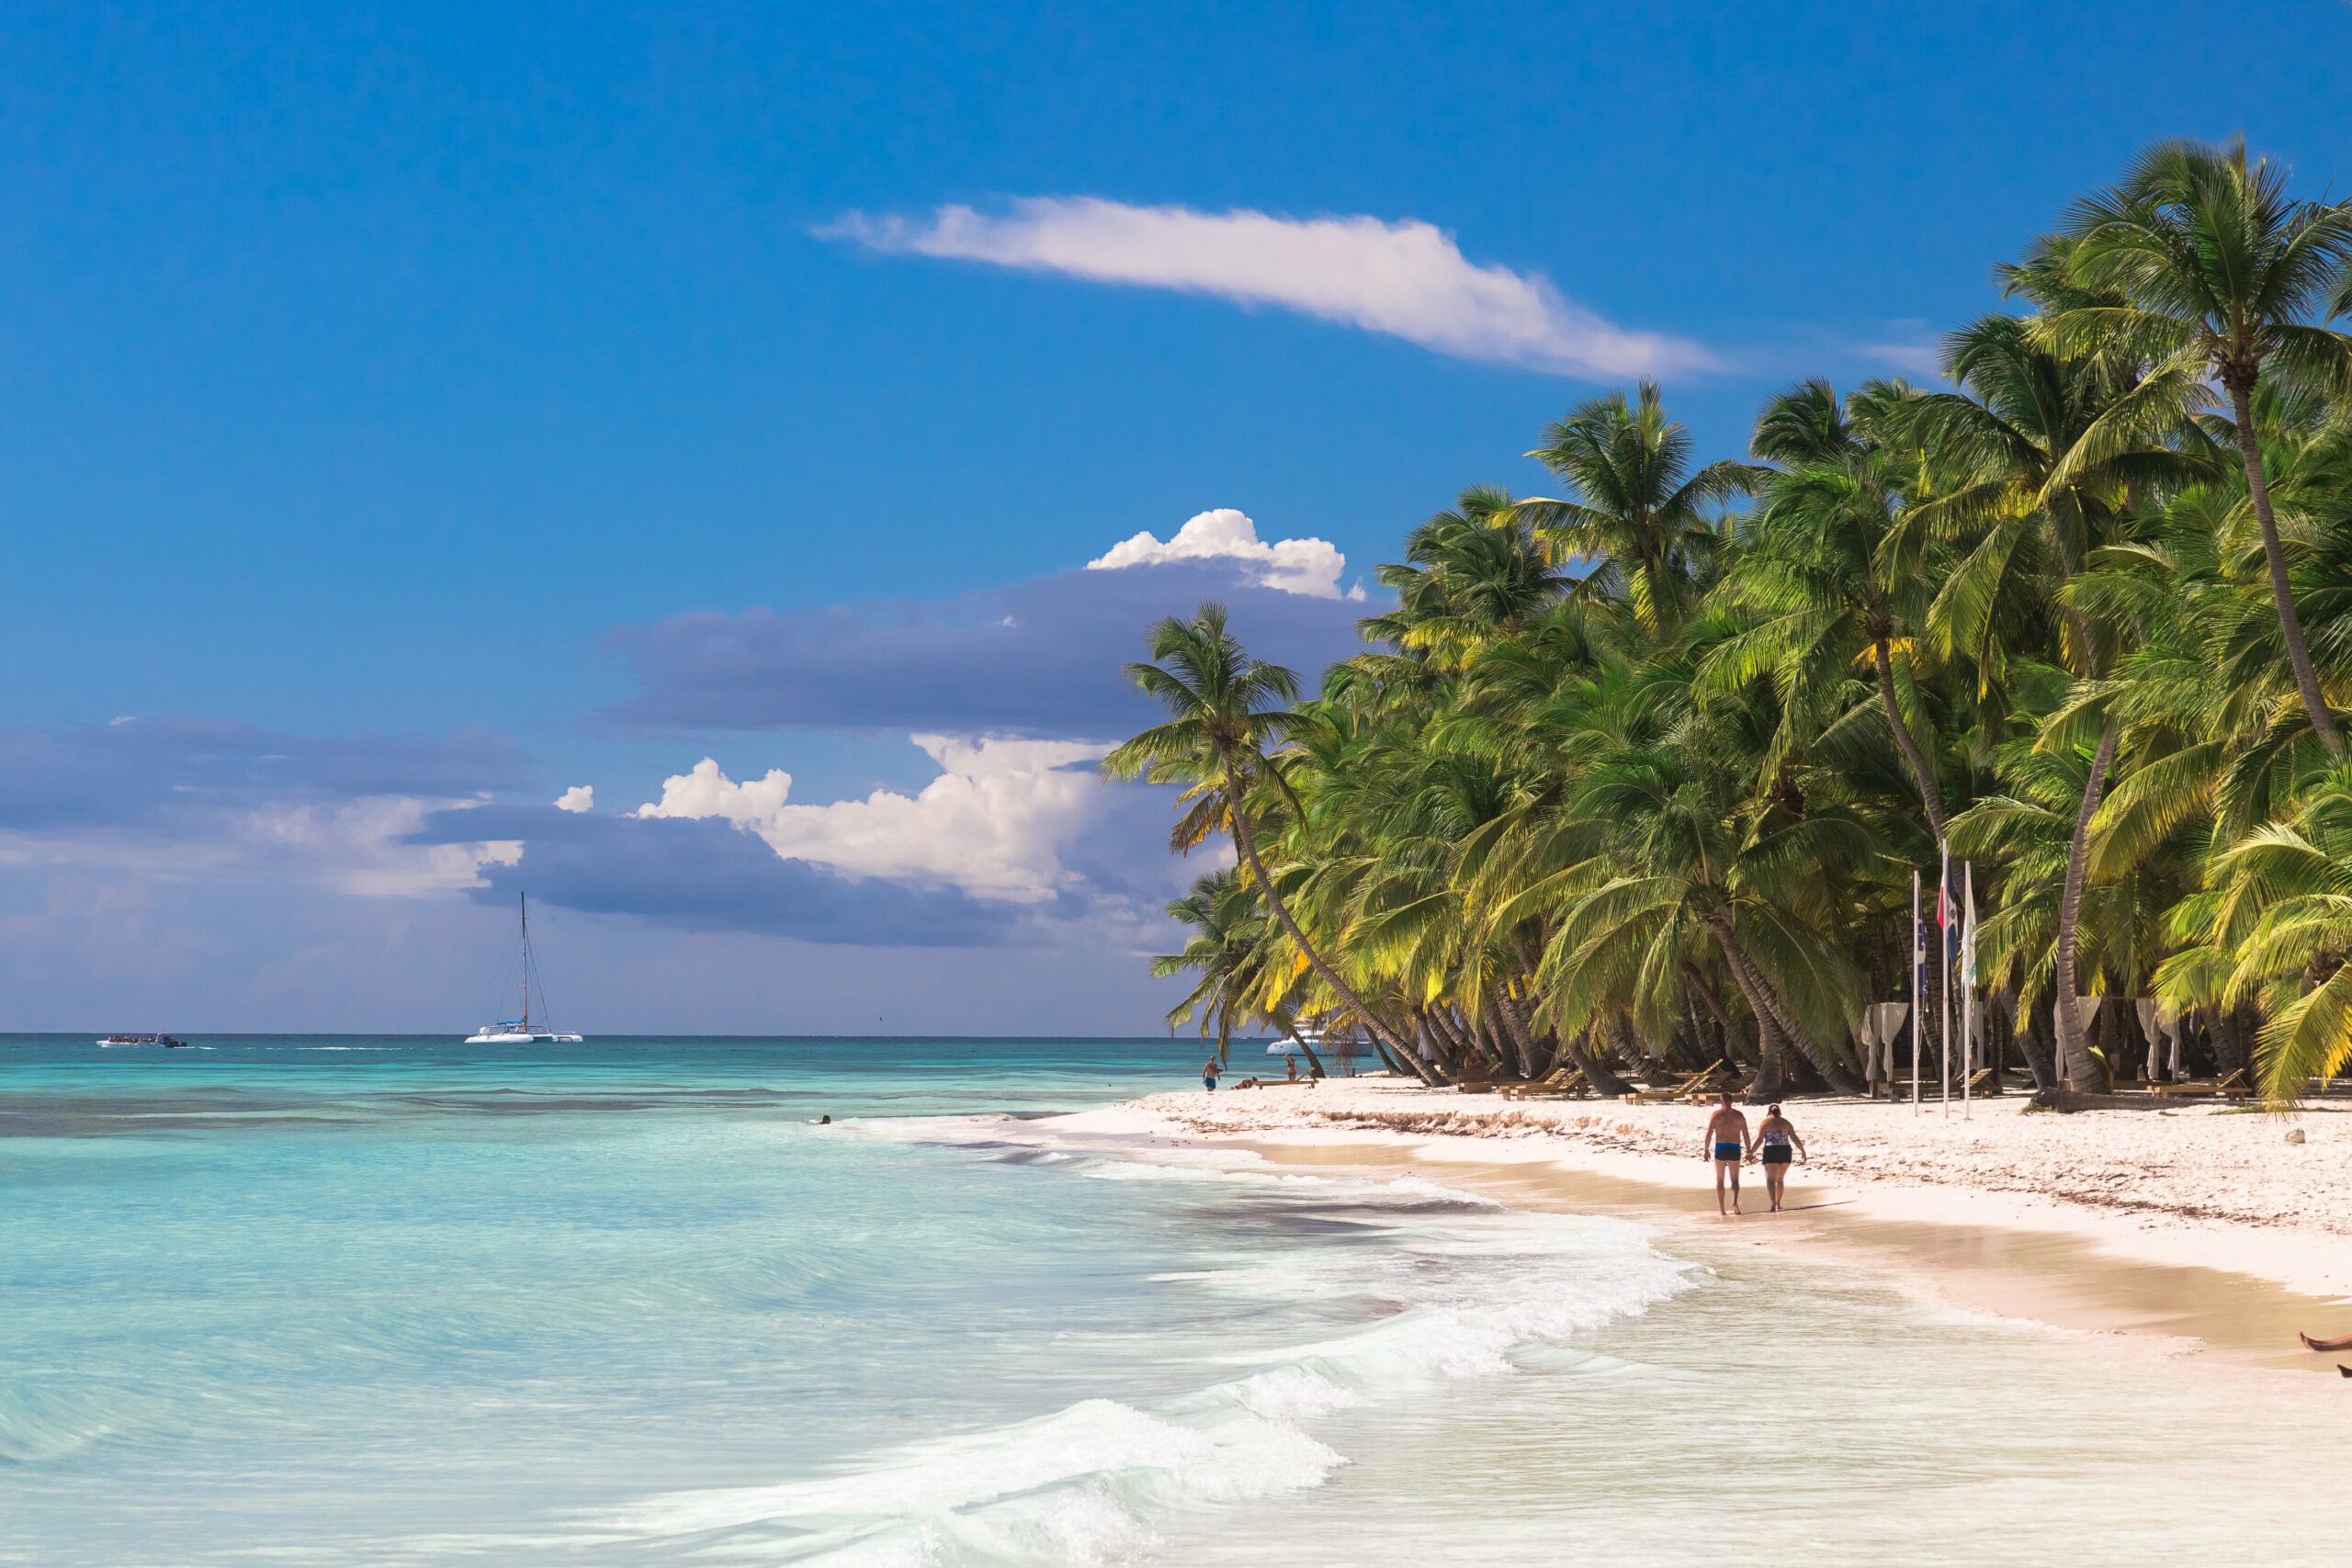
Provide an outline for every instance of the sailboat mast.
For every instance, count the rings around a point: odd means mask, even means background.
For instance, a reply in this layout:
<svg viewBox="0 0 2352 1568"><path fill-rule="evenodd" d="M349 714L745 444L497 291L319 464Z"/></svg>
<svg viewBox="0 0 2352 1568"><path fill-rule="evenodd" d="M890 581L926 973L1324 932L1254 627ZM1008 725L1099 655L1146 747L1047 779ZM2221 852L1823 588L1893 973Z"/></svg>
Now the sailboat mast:
<svg viewBox="0 0 2352 1568"><path fill-rule="evenodd" d="M521 959L522 1018L523 1031L526 1035L529 1032L530 953L527 926L527 895L518 891L521 920Z"/></svg>

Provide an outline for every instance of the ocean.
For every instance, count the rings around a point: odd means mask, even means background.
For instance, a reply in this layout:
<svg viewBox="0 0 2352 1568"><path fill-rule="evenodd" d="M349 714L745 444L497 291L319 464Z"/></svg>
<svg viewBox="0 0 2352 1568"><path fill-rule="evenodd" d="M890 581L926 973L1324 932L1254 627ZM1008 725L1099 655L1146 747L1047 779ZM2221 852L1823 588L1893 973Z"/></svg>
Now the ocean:
<svg viewBox="0 0 2352 1568"><path fill-rule="evenodd" d="M2335 1381L2233 1370L2095 1337L1919 1303L1865 1273L1756 1248L1673 1240L1619 1215L1517 1213L1420 1175L1318 1173L1148 1141L1065 1135L1048 1116L1188 1085L1202 1051L1193 1041L645 1039L516 1048L407 1037L200 1037L194 1050L97 1049L87 1037L0 1037L0 1561L56 1568L217 1564L1046 1564L1679 1563L1749 1554L1816 1565L2327 1562L2351 1411Z"/></svg>

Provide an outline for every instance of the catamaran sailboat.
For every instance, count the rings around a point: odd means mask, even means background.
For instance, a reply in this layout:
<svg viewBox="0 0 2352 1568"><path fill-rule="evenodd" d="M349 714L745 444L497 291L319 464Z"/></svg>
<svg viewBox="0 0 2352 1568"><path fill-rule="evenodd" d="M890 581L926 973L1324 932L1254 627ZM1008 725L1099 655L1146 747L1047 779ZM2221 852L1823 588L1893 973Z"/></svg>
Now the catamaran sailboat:
<svg viewBox="0 0 2352 1568"><path fill-rule="evenodd" d="M534 1025L531 1013L533 992L537 989L543 1015L546 1010L544 989L540 983L528 931L526 895L518 895L521 921L520 968L521 1018L481 1025L465 1043L580 1043L584 1037L579 1033L555 1031L543 1022Z"/></svg>

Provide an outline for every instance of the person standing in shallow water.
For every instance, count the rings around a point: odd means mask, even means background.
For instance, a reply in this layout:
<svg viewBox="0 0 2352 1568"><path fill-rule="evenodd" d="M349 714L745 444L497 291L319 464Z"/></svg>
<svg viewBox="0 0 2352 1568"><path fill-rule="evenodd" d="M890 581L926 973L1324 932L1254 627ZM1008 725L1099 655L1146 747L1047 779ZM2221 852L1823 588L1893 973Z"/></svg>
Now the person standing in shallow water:
<svg viewBox="0 0 2352 1568"><path fill-rule="evenodd" d="M1803 1141L1791 1122L1782 1115L1780 1104L1770 1105L1758 1130L1758 1144L1767 1182L1771 1212L1779 1212L1783 1208L1785 1182L1792 1149L1800 1162L1806 1157Z"/></svg>
<svg viewBox="0 0 2352 1568"><path fill-rule="evenodd" d="M1723 1093L1708 1122L1702 1159L1711 1159L1713 1163L1719 1213L1733 1215L1739 1214L1739 1168L1747 1149L1748 1126L1745 1115L1734 1106L1730 1094ZM1726 1183L1728 1187L1729 1207L1725 1207Z"/></svg>
<svg viewBox="0 0 2352 1568"><path fill-rule="evenodd" d="M1201 1073L1204 1088L1208 1091L1214 1092L1217 1086L1217 1080L1220 1070L1220 1062L1213 1055L1205 1062Z"/></svg>

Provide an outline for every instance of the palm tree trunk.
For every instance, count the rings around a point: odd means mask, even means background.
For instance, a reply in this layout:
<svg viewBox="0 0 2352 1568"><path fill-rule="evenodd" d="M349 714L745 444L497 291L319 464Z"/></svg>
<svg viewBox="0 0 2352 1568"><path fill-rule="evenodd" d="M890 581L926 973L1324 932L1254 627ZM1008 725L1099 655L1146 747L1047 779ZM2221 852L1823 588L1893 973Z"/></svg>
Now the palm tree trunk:
<svg viewBox="0 0 2352 1568"><path fill-rule="evenodd" d="M2267 484L2252 423L2248 385L2228 377L2238 446L2263 544L2272 595L2280 624L2282 638L2304 707L2313 728L2332 754L2341 754L2345 743L2322 692L2294 604Z"/></svg>
<svg viewBox="0 0 2352 1568"><path fill-rule="evenodd" d="M1312 1077L1320 1078L1328 1076L1321 1061L1312 1046L1297 1030L1293 1020L1286 1013L1277 1016L1276 1021L1283 1031L1307 1056L1310 1062Z"/></svg>
<svg viewBox="0 0 2352 1568"><path fill-rule="evenodd" d="M1502 1034L1510 1041L1518 1057L1521 1075L1531 1079L1540 1076L1534 1044L1523 1019L1512 1005L1512 998L1506 994L1497 995L1494 1010L1499 1018Z"/></svg>
<svg viewBox="0 0 2352 1568"><path fill-rule="evenodd" d="M1713 992L1712 987L1694 964L1685 959L1681 968L1689 983L1689 992L1696 997L1713 1021L1722 1038L1723 1054L1725 1060L1735 1067L1744 1065L1741 1033Z"/></svg>
<svg viewBox="0 0 2352 1568"><path fill-rule="evenodd" d="M2119 739L2119 723L2111 714L2103 726L2075 829L2064 874L2056 938L2056 997L2054 1010L2062 1084L2081 1092L2097 1092L2106 1089L2105 1076L2082 1031L2074 1004L2076 994L2075 938L2086 871L2089 825L2102 798L2107 772L2111 764Z"/></svg>
<svg viewBox="0 0 2352 1568"><path fill-rule="evenodd" d="M1399 1050L1408 1049L1321 956L1304 932L1275 889L1261 858L1242 800L1238 776L1229 750L1223 754L1227 806L1234 836L1268 904L1312 968L1351 1011L1363 1020L1367 1028Z"/></svg>
<svg viewBox="0 0 2352 1568"><path fill-rule="evenodd" d="M1630 1091L1627 1082L1602 1062L1589 1047L1589 1030L1579 1032L1564 1043L1564 1052L1596 1092L1602 1097L1613 1099Z"/></svg>
<svg viewBox="0 0 2352 1568"><path fill-rule="evenodd" d="M1611 1038L1620 1057L1651 1087L1663 1087L1672 1081L1668 1069L1647 1047L1647 1043L1635 1032L1623 1013L1620 1012L1610 1018Z"/></svg>
<svg viewBox="0 0 2352 1568"><path fill-rule="evenodd" d="M1805 1057L1833 1090L1840 1094L1861 1095L1866 1090L1840 1055L1819 1047L1788 1014L1766 976L1754 964L1725 923L1710 928L1725 957L1734 976L1762 1025L1767 1024ZM1769 1062L1758 1079L1770 1073Z"/></svg>
<svg viewBox="0 0 2352 1568"><path fill-rule="evenodd" d="M1944 806L1932 776L1928 761L1900 711L1893 671L1888 640L1883 637L1873 639L1873 648L1879 688L1887 721L1898 746L1913 775L1939 844L1947 839L1947 822Z"/></svg>
<svg viewBox="0 0 2352 1568"><path fill-rule="evenodd" d="M2046 1042L2042 1026L2042 1004L2037 1003L2027 1010L2024 1027L2013 1032L2038 1093L2056 1089L2059 1075L2052 1066L2050 1043Z"/></svg>
<svg viewBox="0 0 2352 1568"><path fill-rule="evenodd" d="M1453 1061L1459 1061L1475 1054L1474 1048L1454 1025L1445 1008L1441 1006L1424 1015L1425 1027L1439 1042Z"/></svg>
<svg viewBox="0 0 2352 1568"><path fill-rule="evenodd" d="M1443 1051L1442 1042L1434 1048L1422 1043L1433 1037L1434 1033L1425 1014L1408 1007L1408 1019L1415 1032L1415 1050L1393 1053L1376 1033L1370 1036L1371 1043L1384 1061L1389 1062L1396 1072L1414 1077L1427 1087L1438 1087L1443 1080L1438 1076L1433 1058ZM1422 1054L1425 1050L1430 1054L1426 1059Z"/></svg>

